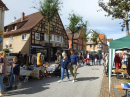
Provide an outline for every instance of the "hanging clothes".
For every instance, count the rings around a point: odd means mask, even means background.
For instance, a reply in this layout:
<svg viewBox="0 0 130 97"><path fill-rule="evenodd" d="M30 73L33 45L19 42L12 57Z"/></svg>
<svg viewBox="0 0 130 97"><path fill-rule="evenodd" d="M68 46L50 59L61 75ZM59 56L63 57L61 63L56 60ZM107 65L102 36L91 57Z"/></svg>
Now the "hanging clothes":
<svg viewBox="0 0 130 97"><path fill-rule="evenodd" d="M37 56L37 63L38 67L40 65L42 65L41 58L41 53L38 53Z"/></svg>
<svg viewBox="0 0 130 97"><path fill-rule="evenodd" d="M34 64L35 59L35 55L33 55L32 54L31 63Z"/></svg>
<svg viewBox="0 0 130 97"><path fill-rule="evenodd" d="M120 54L116 54L114 60L116 69L121 69L121 59L119 55Z"/></svg>

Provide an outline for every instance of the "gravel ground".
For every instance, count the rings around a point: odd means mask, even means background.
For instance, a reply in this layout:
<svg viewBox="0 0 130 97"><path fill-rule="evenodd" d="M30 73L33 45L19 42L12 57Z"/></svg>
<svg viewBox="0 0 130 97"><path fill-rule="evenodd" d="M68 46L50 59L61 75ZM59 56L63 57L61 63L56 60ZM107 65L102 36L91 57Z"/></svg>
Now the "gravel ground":
<svg viewBox="0 0 130 97"><path fill-rule="evenodd" d="M109 97L108 83L108 76L106 75L104 75L102 82L101 90L100 93L100 97ZM111 79L111 93L110 97L115 97L114 89L113 84Z"/></svg>
<svg viewBox="0 0 130 97"><path fill-rule="evenodd" d="M59 83L57 82L60 78L52 76L51 78L46 78L42 80L32 80L26 83L22 82L22 86L20 87L16 90L6 91L4 97L37 97L99 97L100 93L101 86L103 77L103 66L82 66L78 69L77 74L77 81L74 83L71 82L72 80L72 76L70 74L70 79L71 81L67 82L66 81L66 75L62 83ZM101 97L105 97L107 96L103 96Z"/></svg>

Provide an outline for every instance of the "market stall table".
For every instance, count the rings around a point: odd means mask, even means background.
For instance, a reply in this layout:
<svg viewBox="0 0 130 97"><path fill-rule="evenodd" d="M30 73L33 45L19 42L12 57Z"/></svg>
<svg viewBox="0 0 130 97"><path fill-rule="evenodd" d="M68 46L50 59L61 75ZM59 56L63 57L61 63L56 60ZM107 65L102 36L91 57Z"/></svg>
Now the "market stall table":
<svg viewBox="0 0 130 97"><path fill-rule="evenodd" d="M42 71L44 70L40 67L36 67L38 68L35 70L26 70L21 67L20 70L20 75L25 75L26 76L25 81L26 83L28 80L28 76L34 76L39 79L39 71L42 70ZM7 71L8 73L11 72L11 66L7 66Z"/></svg>

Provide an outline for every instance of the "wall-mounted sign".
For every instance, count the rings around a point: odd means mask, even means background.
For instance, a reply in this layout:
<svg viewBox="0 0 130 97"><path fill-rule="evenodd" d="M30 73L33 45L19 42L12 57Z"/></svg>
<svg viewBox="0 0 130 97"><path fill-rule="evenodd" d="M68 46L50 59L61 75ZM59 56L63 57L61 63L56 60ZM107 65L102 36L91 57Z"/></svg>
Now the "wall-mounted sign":
<svg viewBox="0 0 130 97"><path fill-rule="evenodd" d="M61 47L61 44L57 44L56 42L55 46L57 47Z"/></svg>
<svg viewBox="0 0 130 97"><path fill-rule="evenodd" d="M0 31L0 35L3 35L3 31Z"/></svg>
<svg viewBox="0 0 130 97"><path fill-rule="evenodd" d="M0 44L2 41L2 37L0 37Z"/></svg>

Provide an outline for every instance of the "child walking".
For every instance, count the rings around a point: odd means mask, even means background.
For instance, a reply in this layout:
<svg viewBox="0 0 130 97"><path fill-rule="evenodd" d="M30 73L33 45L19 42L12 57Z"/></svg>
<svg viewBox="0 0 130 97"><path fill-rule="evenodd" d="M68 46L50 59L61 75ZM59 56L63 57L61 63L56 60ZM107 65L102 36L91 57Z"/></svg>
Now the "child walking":
<svg viewBox="0 0 130 97"><path fill-rule="evenodd" d="M19 74L19 70L20 66L18 62L18 58L16 57L14 57L13 60L13 62L11 66L11 72L10 83L10 87L8 88L9 90L12 89L13 79L15 80L15 89L17 89L17 77Z"/></svg>

